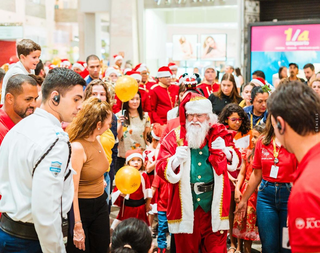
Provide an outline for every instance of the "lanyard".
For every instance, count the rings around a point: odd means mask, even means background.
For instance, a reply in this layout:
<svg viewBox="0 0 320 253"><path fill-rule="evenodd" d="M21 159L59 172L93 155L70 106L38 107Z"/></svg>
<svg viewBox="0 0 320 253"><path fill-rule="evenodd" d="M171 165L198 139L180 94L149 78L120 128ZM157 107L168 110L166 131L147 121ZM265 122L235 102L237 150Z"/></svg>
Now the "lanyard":
<svg viewBox="0 0 320 253"><path fill-rule="evenodd" d="M253 129L253 117L251 113L250 117L251 121L251 129ZM260 118L255 125L255 126L258 125L262 118Z"/></svg>
<svg viewBox="0 0 320 253"><path fill-rule="evenodd" d="M274 152L273 150L274 160L274 164L278 164L279 162L278 156L281 148L281 145L277 152L276 147L275 139L273 139L273 144Z"/></svg>

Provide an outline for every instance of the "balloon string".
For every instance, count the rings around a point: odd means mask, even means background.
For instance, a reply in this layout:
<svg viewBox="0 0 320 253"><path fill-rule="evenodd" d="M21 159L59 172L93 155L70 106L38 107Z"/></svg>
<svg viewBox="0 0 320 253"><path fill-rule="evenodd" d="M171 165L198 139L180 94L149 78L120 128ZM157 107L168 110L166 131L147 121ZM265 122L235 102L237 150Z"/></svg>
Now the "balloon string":
<svg viewBox="0 0 320 253"><path fill-rule="evenodd" d="M125 205L125 198L123 198L122 208L122 212L121 217L123 217L124 210L125 206L124 203Z"/></svg>

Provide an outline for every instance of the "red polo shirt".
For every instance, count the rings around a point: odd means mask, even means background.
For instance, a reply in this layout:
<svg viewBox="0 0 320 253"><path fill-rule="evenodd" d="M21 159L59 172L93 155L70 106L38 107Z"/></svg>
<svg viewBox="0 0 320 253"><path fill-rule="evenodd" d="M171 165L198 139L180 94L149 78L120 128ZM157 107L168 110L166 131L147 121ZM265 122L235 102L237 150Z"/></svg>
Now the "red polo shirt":
<svg viewBox="0 0 320 253"><path fill-rule="evenodd" d="M320 175L320 170L319 166L320 162L320 143L319 143L311 148L303 158L300 163L297 171L295 174L295 180L288 203L288 219L290 243L293 253L298 252L320 252L320 185L319 181Z"/></svg>
<svg viewBox="0 0 320 253"><path fill-rule="evenodd" d="M166 182L157 175L154 178L152 185L152 187L157 188L158 190L158 191L157 210L160 211L166 212L167 211L168 199L168 183Z"/></svg>
<svg viewBox="0 0 320 253"><path fill-rule="evenodd" d="M252 166L255 169L262 169L262 178L270 182L287 183L293 182L294 178L294 173L297 169L298 163L294 155L288 152L285 148L281 146L280 151L278 156L279 162L277 165L279 167L278 174L277 178L270 177L271 166L274 165L274 152L273 141L268 145L263 145L261 139L259 139L256 144L254 156L254 160ZM279 148L277 145L276 149L278 152Z"/></svg>
<svg viewBox="0 0 320 253"><path fill-rule="evenodd" d="M1 145L3 140L5 136L11 128L15 125L14 123L7 114L2 108L2 105L0 105L0 145Z"/></svg>

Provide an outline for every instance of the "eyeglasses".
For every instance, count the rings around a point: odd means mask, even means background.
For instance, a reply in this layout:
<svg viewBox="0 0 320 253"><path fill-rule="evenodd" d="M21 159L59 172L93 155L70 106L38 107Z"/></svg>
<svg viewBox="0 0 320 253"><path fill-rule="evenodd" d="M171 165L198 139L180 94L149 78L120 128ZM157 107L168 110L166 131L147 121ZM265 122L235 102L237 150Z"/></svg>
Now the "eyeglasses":
<svg viewBox="0 0 320 253"><path fill-rule="evenodd" d="M186 115L188 120L190 121L190 120L194 119L195 116L198 120L205 118L204 117L207 115L205 114L188 114Z"/></svg>
<svg viewBox="0 0 320 253"><path fill-rule="evenodd" d="M228 119L229 119L233 122L238 122L236 121L241 122L244 120L241 118L234 118L228 117Z"/></svg>

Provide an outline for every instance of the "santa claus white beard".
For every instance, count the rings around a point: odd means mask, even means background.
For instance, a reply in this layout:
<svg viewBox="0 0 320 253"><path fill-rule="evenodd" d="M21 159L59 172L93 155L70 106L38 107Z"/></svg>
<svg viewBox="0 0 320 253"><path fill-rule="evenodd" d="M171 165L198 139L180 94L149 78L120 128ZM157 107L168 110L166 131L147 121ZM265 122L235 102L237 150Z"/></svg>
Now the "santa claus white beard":
<svg viewBox="0 0 320 253"><path fill-rule="evenodd" d="M188 146L189 148L198 149L203 143L208 133L210 127L209 124L208 120L206 120L202 123L198 122L200 121L194 122L189 122L187 119L186 124L186 138L188 142Z"/></svg>

